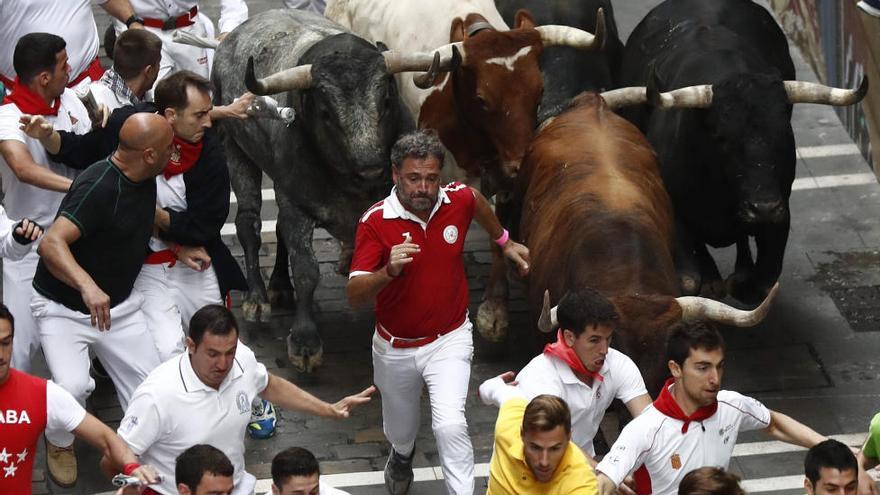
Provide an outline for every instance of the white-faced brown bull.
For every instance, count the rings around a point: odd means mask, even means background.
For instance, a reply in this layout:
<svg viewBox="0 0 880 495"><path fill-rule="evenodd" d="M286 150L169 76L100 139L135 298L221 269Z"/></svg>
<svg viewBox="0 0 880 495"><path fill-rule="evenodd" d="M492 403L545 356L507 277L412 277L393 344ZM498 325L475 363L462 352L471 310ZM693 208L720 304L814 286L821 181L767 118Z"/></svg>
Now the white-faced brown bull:
<svg viewBox="0 0 880 495"><path fill-rule="evenodd" d="M639 126L657 151L660 170L676 211L676 263L683 293L722 297L726 292L746 303L761 301L780 275L790 226L789 198L795 173L795 143L790 121L793 103L849 105L859 102L867 90L867 81L854 91L795 81L795 72L785 35L768 11L749 0L677 0L664 2L649 13L634 30L625 49L621 79L624 85L650 85L652 106L626 112L627 117ZM735 272L724 281L706 246L723 247L737 245ZM750 248L750 237L754 237L758 252L754 260Z"/></svg>
<svg viewBox="0 0 880 495"><path fill-rule="evenodd" d="M239 202L235 222L244 253L250 291L242 303L246 318L268 320L269 314L268 296L259 268L261 185L263 171L273 180L278 206L279 251L270 287L292 290L287 271L287 261L282 244L290 250L290 261L296 293L296 313L288 341L289 360L300 370L311 370L321 362L322 346L312 314L313 294L320 276L312 244L313 228L322 227L339 240L352 245L358 216L370 205L387 194L390 187L390 148L400 134L414 126L398 95L394 74L404 70L428 70L435 57L383 51L325 18L307 12L291 9L270 11L254 16L226 37L217 48L213 71L216 104L227 104L247 89L258 94L273 95L282 105L294 108L298 116L290 127L275 119L223 120L232 185Z"/></svg>
<svg viewBox="0 0 880 495"><path fill-rule="evenodd" d="M643 373L649 392L656 393L667 375L663 350L667 329L683 319L704 318L741 326L755 325L766 313L770 300L753 312L740 311L713 300L695 297L681 297L673 261L673 212L657 167L653 149L636 127L614 114L608 105L617 106L643 100L646 94L642 88L605 92L609 104L596 93L585 93L575 99L570 109L546 123L534 139L524 160L520 181L524 193L521 233L531 252L528 298L533 318L541 314L539 328L547 333L555 327L555 317L545 290L557 300L568 290L588 285L610 298L620 313L619 327L615 339L616 347L630 356Z"/></svg>

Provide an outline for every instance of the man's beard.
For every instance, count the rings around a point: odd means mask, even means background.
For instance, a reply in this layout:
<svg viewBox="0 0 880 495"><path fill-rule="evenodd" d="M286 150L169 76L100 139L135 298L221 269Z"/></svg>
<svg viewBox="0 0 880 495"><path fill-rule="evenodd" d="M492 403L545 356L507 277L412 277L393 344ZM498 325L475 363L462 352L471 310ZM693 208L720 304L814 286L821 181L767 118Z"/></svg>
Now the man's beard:
<svg viewBox="0 0 880 495"><path fill-rule="evenodd" d="M416 212L421 212L428 211L433 207L436 202L436 198L432 198L426 195L421 195L413 197L404 195L401 190L398 189L397 194L401 203L409 209Z"/></svg>

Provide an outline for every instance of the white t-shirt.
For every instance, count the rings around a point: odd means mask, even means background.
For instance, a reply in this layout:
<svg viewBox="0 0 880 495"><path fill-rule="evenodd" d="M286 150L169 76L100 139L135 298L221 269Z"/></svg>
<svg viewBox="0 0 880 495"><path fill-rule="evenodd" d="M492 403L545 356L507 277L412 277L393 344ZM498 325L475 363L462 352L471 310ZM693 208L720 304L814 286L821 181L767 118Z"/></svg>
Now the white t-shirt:
<svg viewBox="0 0 880 495"><path fill-rule="evenodd" d="M0 175L5 196L3 201L8 215L12 218L31 218L47 229L53 222L64 193L44 189L20 182L4 159L0 155ZM15 104L0 105L0 141L13 140L25 143L35 163L45 167L59 175L73 179L78 171L50 160L45 149L37 140L27 137L19 127L19 119L22 113ZM53 124L55 130L71 131L78 134L87 133L91 128L91 122L86 109L72 90L66 88L61 97L61 104L57 116L46 116L47 121Z"/></svg>
<svg viewBox="0 0 880 495"><path fill-rule="evenodd" d="M174 477L176 457L192 445L207 443L226 453L235 468L234 483L238 487L247 474L244 470L244 435L251 416L251 402L267 387L269 375L264 365L258 362L250 349L239 341L232 368L218 390L209 387L200 380L193 370L188 353L173 357L152 371L134 393L119 428L118 432L144 464L152 464L164 477L164 483L150 487L164 495L173 495L177 493Z"/></svg>
<svg viewBox="0 0 880 495"><path fill-rule="evenodd" d="M594 380L593 387L588 386L577 377L567 364L560 359L542 354L535 357L517 376L518 386L528 400L542 394L556 395L566 401L571 412L572 430L572 441L591 457L595 456L593 441L606 410L616 397L625 403L647 393L643 379L635 363L626 355L612 348L608 352L605 362L600 372L605 381Z"/></svg>
<svg viewBox="0 0 880 495"><path fill-rule="evenodd" d="M19 220L12 220L7 216L4 208L0 205L0 257L10 260L20 260L28 253L36 241L28 244L19 244L13 237L13 229Z"/></svg>
<svg viewBox="0 0 880 495"><path fill-rule="evenodd" d="M99 81L91 82L89 86L95 101L98 105L103 104L107 106L109 111L111 112L123 106L130 105L133 103L129 101L122 99L107 86Z"/></svg>
<svg viewBox="0 0 880 495"><path fill-rule="evenodd" d="M20 37L33 32L45 32L62 37L66 42L66 48L71 68L71 78L74 78L84 71L97 56L100 42L90 0L1 0L0 5L0 44L3 48L0 52L0 74L10 79L14 79L16 75L13 64L14 49ZM108 0L95 0L95 3L102 4Z"/></svg>
<svg viewBox="0 0 880 495"><path fill-rule="evenodd" d="M71 432L81 424L85 417L86 411L76 400L70 393L51 381L47 381L46 393L47 417L46 432Z"/></svg>
<svg viewBox="0 0 880 495"><path fill-rule="evenodd" d="M718 395L718 408L715 414L702 422L691 422L686 433L682 433L683 422L665 415L652 405L625 427L609 452L598 465L596 470L608 476L618 486L627 475L643 464L647 473L651 492L655 495L673 495L677 493L678 486L686 474L695 469L710 466L727 468L739 432L767 428L770 422L770 411L757 400L732 391L721 390Z"/></svg>

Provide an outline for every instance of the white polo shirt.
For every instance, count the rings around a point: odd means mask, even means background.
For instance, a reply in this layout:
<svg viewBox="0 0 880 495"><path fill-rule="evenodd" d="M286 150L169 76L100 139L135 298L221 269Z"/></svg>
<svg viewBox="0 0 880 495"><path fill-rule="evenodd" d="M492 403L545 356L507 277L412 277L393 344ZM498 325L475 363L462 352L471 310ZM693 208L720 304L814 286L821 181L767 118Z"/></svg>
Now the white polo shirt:
<svg viewBox="0 0 880 495"><path fill-rule="evenodd" d="M9 217L18 219L26 217L34 220L48 230L53 221L65 193L52 191L20 182L4 159L0 155L0 176L5 197L3 202ZM0 141L9 140L19 141L25 144L35 163L45 167L59 175L73 179L78 171L50 160L45 148L37 140L27 137L19 127L19 119L22 113L15 104L0 105ZM92 128L86 108L71 89L66 89L61 96L61 104L57 116L46 116L46 120L52 124L56 130L71 131L78 134L84 134Z"/></svg>
<svg viewBox="0 0 880 495"><path fill-rule="evenodd" d="M14 79L16 75L13 65L14 48L20 37L33 32L45 32L59 36L64 39L71 69L71 78L75 78L86 69L97 56L100 42L90 0L1 0L0 5L0 44L3 48L0 52L0 74L10 79ZM94 3L103 4L108 0L93 0Z"/></svg>
<svg viewBox="0 0 880 495"><path fill-rule="evenodd" d="M558 358L542 354L535 357L517 376L518 386L528 400L542 394L556 395L566 401L571 412L572 430L572 441L591 457L595 456L593 441L606 410L616 397L625 403L647 393L643 379L635 363L626 355L612 348L608 352L605 362L600 372L605 381L594 380L592 387L582 382L565 362Z"/></svg>
<svg viewBox="0 0 880 495"><path fill-rule="evenodd" d="M639 488L638 493L652 493L656 495L673 495L677 493L679 484L686 474L695 469L714 466L727 469L739 432L767 428L770 423L770 411L757 400L732 391L721 390L718 394L718 407L716 413L702 422L692 421L686 433L682 433L683 422L663 414L652 405L626 426L609 452L595 469L606 475L617 485L629 474L644 464L644 470L635 476Z"/></svg>
<svg viewBox="0 0 880 495"><path fill-rule="evenodd" d="M239 341L233 366L218 390L205 385L194 372L188 353L173 357L152 371L134 393L119 428L118 432L144 464L152 464L164 477L164 483L150 487L164 495L177 495L177 490L174 482L175 460L183 451L195 444L210 444L226 454L235 468L234 483L238 488L246 477L254 478L244 471L244 436L251 417L251 402L267 387L269 375L264 365L258 362L250 349Z"/></svg>

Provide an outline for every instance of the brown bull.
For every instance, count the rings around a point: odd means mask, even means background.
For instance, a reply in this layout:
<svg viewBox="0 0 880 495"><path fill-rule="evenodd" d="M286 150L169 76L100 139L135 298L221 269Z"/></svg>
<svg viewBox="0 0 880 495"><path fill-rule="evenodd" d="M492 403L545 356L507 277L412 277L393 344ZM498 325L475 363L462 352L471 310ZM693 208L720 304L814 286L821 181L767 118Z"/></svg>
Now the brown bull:
<svg viewBox="0 0 880 495"><path fill-rule="evenodd" d="M533 316L542 313L542 330L551 331L556 318L544 296L546 289L557 300L568 290L590 285L611 299L621 316L615 346L630 356L642 371L649 391L656 394L667 374L663 349L668 328L683 319L710 318L742 326L756 324L767 311L769 300L753 312L740 311L719 303L699 298L679 298L678 281L672 258L673 240L673 217L671 205L657 168L654 151L638 129L613 113L600 95L586 92L574 100L570 109L546 124L533 141L523 163L521 182L525 191L521 224L521 233L532 254L528 295Z"/></svg>

